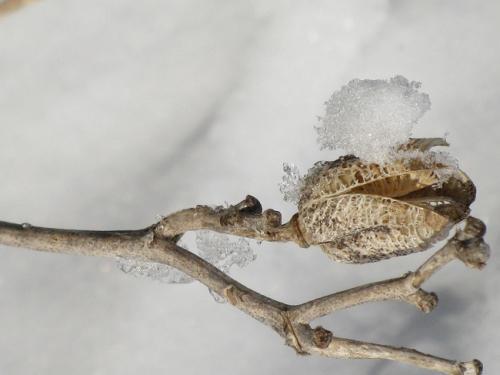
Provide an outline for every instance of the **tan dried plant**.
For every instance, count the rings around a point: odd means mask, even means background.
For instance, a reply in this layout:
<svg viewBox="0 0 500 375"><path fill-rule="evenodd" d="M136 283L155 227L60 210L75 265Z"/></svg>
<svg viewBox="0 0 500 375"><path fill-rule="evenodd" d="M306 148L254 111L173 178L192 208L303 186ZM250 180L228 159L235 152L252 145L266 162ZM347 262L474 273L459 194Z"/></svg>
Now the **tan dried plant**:
<svg viewBox="0 0 500 375"><path fill-rule="evenodd" d="M55 229L0 222L0 244L44 251L60 252L125 259L133 264L146 264L143 269L176 269L182 272L175 282L197 280L209 288L213 293L277 332L297 353L340 358L366 358L395 360L451 375L480 374L483 365L477 360L463 362L437 357L410 349L364 342L339 337L323 327L312 327L311 322L320 317L364 303L396 299L411 304L424 312L430 312L438 302L437 295L420 288L435 272L456 258L470 268L482 269L489 256L489 249L483 238L486 228L480 220L469 216L471 204L475 198L475 185L447 154L431 150L437 146L448 146L442 138L410 139L412 127L430 106L429 95L419 92L420 84L399 76L386 80L353 80L332 95L327 103L326 114L318 128L318 141L323 148L340 148L351 154L334 161L316 163L303 178L298 178L291 195L297 204L298 212L283 225L280 212L270 209L263 211L260 203L253 195L230 207L197 206L170 214L147 228L128 231L88 231ZM364 285L324 296L296 305L280 302L254 291L230 277L227 272L235 260L219 263L225 254L234 254L234 248L224 241L212 241L221 251L208 247L210 255L203 258L178 244L185 232L205 230L265 241L293 242L301 247L318 246L335 261L354 263L373 262L428 249L439 240L447 240L443 246L416 270L398 277ZM237 264L247 263L252 257L247 254Z"/></svg>
<svg viewBox="0 0 500 375"><path fill-rule="evenodd" d="M475 197L475 187L466 174L459 170L455 170L443 181L441 175L451 167L438 162L426 163L419 157L397 159L390 164L380 165L373 163L365 163L355 156L345 156L333 162L319 163L306 178L299 203L299 212L297 218L299 230L307 244L318 245L336 261L355 263L372 262L427 249L436 241L445 238L452 226L468 217L469 207ZM444 139L414 139L402 146L403 149L426 152L433 146L446 145Z"/></svg>
<svg viewBox="0 0 500 375"><path fill-rule="evenodd" d="M490 251L484 240L485 226L479 219L469 216L469 207L475 196L474 185L464 172L454 169L449 173L449 165L438 162L423 162L418 153L446 143L440 139L413 139L401 147L415 157L397 159L385 165L366 163L353 156L347 156L333 162L318 163L303 181L298 212L288 223L282 224L280 212L270 209L262 212L261 202L249 195L240 203L226 207L197 206L168 215L155 224L143 229L130 231L88 231L55 229L0 222L0 243L43 251L126 258L174 267L203 284L237 308L276 331L297 353L350 359L357 358L389 359L452 375L481 374L482 364L477 360L463 362L441 358L410 349L364 342L338 337L323 327L311 327L311 321L339 310L374 301L397 300L414 305L423 312L430 312L437 304L437 295L421 289L421 285L443 266L454 259L459 259L468 267L480 269L485 265ZM335 261L355 263L371 262L426 249L437 240L444 238L452 227L459 222L465 223L441 248L416 270L399 277L364 285L318 298L298 305L291 305L274 300L248 288L200 257L177 244L185 232L203 229L266 241L291 241L303 247L318 245Z"/></svg>

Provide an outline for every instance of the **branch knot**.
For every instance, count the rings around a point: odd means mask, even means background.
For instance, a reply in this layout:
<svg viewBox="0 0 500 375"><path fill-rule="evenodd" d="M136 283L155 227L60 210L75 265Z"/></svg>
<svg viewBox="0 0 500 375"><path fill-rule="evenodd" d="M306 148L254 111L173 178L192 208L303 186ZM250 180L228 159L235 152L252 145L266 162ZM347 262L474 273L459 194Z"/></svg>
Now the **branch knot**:
<svg viewBox="0 0 500 375"><path fill-rule="evenodd" d="M313 343L317 348L324 349L328 348L333 338L333 336L332 332L320 326L317 326L313 331L313 338L312 336Z"/></svg>

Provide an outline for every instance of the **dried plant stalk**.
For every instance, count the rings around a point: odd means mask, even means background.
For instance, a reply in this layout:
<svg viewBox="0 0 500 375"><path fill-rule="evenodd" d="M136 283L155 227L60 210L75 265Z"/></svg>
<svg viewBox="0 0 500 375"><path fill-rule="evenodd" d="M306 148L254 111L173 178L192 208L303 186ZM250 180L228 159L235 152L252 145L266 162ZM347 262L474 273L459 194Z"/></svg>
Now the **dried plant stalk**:
<svg viewBox="0 0 500 375"><path fill-rule="evenodd" d="M323 297L298 305L291 305L277 301L256 292L241 284L199 257L175 243L185 231L203 228L248 237L284 241L297 241L294 224L281 225L277 211L268 210L261 214L261 206L257 199L250 196L238 204L225 209L212 209L202 206L172 214L156 224L142 230L128 231L83 231L54 229L0 222L0 244L44 251L108 257L128 257L165 264L176 268L202 283L224 298L232 305L276 331L297 353L340 358L366 358L395 360L447 374L481 374L482 365L479 361L461 362L436 357L413 350L351 340L334 336L329 330L321 327L312 328L309 321L339 310L369 302L387 300L400 300L411 304L425 312L431 311L437 304L437 295L421 290L420 286L440 268L453 259L459 259L469 267L482 268L488 257L488 249L482 238L486 229L480 220L469 217L465 228L457 233L447 244L418 269L401 277L365 285Z"/></svg>
<svg viewBox="0 0 500 375"><path fill-rule="evenodd" d="M44 228L0 222L0 244L45 251L71 253L94 256L129 258L164 264L175 268L205 285L237 308L276 331L299 354L312 354L338 358L366 358L395 360L451 375L481 374L482 366L480 361L460 362L437 357L406 348L399 348L336 337L324 327L311 328L310 321L339 310L374 301L397 300L412 304L425 313L432 311L438 301L436 294L421 289L422 284L443 266L457 258L470 268L482 269L489 256L489 249L483 238L486 228L480 220L469 216L469 206L475 198L475 187L465 173L457 170L445 180L440 180L440 170L447 167L439 163L425 163L419 158L397 161L390 165L365 164L355 157L345 157L333 162L320 163L307 177L299 200L299 210L288 223L282 224L281 213L271 209L264 211L256 198L249 196L239 203L226 208L199 206L174 213L145 229L132 231L81 231ZM266 241L294 242L300 246L319 245L335 260L357 263L370 262L425 249L433 242L445 235L452 226L465 218L465 225L445 245L416 270L400 277L377 282L321 297L298 305L291 305L271 299L241 284L200 257L177 245L184 232L203 229ZM407 150L424 150L446 142L438 139L413 139L402 147Z"/></svg>

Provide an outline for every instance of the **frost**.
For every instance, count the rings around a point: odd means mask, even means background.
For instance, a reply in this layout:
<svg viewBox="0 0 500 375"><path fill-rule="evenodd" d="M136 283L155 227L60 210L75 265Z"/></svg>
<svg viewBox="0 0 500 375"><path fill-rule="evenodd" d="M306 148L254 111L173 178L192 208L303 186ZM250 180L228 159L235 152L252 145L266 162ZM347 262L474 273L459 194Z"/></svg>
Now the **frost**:
<svg viewBox="0 0 500 375"><path fill-rule="evenodd" d="M232 237L227 235L209 231L201 231L196 233L196 245L199 251L199 255L222 271L228 273L233 265L243 268L256 259L256 256L251 247L249 241L243 238L232 239ZM216 302L221 303L225 303L225 299L214 291L209 289L210 293Z"/></svg>
<svg viewBox="0 0 500 375"><path fill-rule="evenodd" d="M218 268L222 271L227 273L233 265L243 268L256 259L256 255L251 248L249 241L243 238L238 238L233 240L230 236L209 231L201 231L196 233L196 243L200 256Z"/></svg>
<svg viewBox="0 0 500 375"><path fill-rule="evenodd" d="M127 258L118 258L117 262L118 266L123 272L136 277L145 277L165 283L176 284L181 284L193 282L192 278L180 271L172 267L163 264L148 262Z"/></svg>
<svg viewBox="0 0 500 375"><path fill-rule="evenodd" d="M198 251L195 253L222 271L228 273L233 265L243 268L256 259L256 256L249 243L246 239L234 237L209 231L201 231L196 233L196 246ZM162 264L142 261L134 259L124 258L117 258L118 267L125 273L138 277L146 277L161 282L174 284L189 283L195 280L173 267ZM210 293L217 302L221 303L225 300L210 289ZM186 249L186 244L179 244Z"/></svg>
<svg viewBox="0 0 500 375"><path fill-rule="evenodd" d="M427 94L418 92L421 83L411 82L400 75L387 80L353 80L336 92L332 96L326 103L326 114L321 120L321 125L316 128L318 135L318 141L322 149L342 149L345 153L353 154L368 162L384 163L390 160L396 148L408 140L411 135L413 126L430 107L430 100Z"/></svg>
<svg viewBox="0 0 500 375"><path fill-rule="evenodd" d="M288 202L291 202L297 204L300 198L301 191L304 183L303 178L300 174L298 167L293 164L285 163L283 165L283 170L285 173L279 186L280 191L283 195L283 199Z"/></svg>

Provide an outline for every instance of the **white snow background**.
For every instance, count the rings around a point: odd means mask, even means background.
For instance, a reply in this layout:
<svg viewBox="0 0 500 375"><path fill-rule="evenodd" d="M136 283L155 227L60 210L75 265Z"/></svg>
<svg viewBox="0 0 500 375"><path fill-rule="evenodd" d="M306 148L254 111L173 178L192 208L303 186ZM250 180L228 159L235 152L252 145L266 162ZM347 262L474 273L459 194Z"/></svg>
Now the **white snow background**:
<svg viewBox="0 0 500 375"><path fill-rule="evenodd" d="M288 220L294 207L283 201L277 185L282 178L282 162L292 162L305 171L317 160L334 160L339 153L318 148L314 128L330 95L353 78L385 79L398 74L423 83L421 90L431 96L432 108L416 125L414 136L434 137L449 133L450 150L477 185L478 195L472 212L488 224L487 239L492 248L492 257L484 272L469 270L457 262L440 271L425 287L440 296L439 307L427 316L404 304L389 302L366 305L316 321L342 336L402 346L460 360L481 359L488 374L499 373L500 321L499 201L500 131L500 1L485 1L283 1L222 1L41 0L0 20L0 216L2 220L68 228L109 229L141 228L157 220L157 215L198 204L220 204L240 201L248 192L258 197L266 208L280 209ZM42 374L104 375L111 374L290 374L422 374L426 371L391 362L339 360L297 356L275 333L228 305L216 304L202 284L168 285L123 274L112 261L0 247L0 371L1 375ZM399 275L419 265L431 251L369 265L345 265L331 262L318 248L301 249L289 244L253 244L258 259L243 269L234 269L232 275L252 288L284 302L297 303L359 284Z"/></svg>

